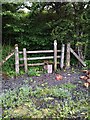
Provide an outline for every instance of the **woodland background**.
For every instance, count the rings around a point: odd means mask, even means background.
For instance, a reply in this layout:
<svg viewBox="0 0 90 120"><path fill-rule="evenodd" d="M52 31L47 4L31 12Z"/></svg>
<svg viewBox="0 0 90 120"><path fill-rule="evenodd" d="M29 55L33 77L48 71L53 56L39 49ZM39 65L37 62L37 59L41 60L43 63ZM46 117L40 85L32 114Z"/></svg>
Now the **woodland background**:
<svg viewBox="0 0 90 120"><path fill-rule="evenodd" d="M53 49L53 41L56 40L58 41L58 48L60 49L62 43L66 44L67 42L71 42L71 46L80 57L84 60L85 60L88 65L90 64L90 33L89 35L90 27L90 3L88 2L71 2L73 3L65 2L36 2L32 3L28 2L16 2L18 3L10 2L6 2L2 4L2 53L2 59L3 59L14 49L14 45L17 44L19 45L19 49L22 50L22 48L26 47L28 51L29 50L33 50L48 49ZM14 64L14 57L9 60L3 66L3 71L7 71L7 68L9 68L8 71L12 71L14 67L12 63ZM72 57L71 63L73 62L74 66L76 63L76 59Z"/></svg>

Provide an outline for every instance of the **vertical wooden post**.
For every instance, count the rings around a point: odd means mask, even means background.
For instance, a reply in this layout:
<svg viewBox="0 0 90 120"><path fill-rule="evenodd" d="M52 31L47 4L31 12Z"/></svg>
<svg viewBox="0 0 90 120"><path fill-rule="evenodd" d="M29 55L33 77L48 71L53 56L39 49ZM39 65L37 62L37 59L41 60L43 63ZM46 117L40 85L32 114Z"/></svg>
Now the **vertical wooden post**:
<svg viewBox="0 0 90 120"><path fill-rule="evenodd" d="M54 40L54 71L58 70L57 69L57 42L58 41Z"/></svg>
<svg viewBox="0 0 90 120"><path fill-rule="evenodd" d="M63 69L64 63L64 56L65 48L65 44L62 44L61 55L60 68Z"/></svg>
<svg viewBox="0 0 90 120"><path fill-rule="evenodd" d="M25 72L27 73L28 72L27 63L27 59L26 48L23 48L23 52L24 64Z"/></svg>
<svg viewBox="0 0 90 120"><path fill-rule="evenodd" d="M69 69L70 67L70 43L67 43L67 47L66 56L66 69Z"/></svg>
<svg viewBox="0 0 90 120"><path fill-rule="evenodd" d="M15 44L15 68L16 74L19 74L19 55L18 44Z"/></svg>

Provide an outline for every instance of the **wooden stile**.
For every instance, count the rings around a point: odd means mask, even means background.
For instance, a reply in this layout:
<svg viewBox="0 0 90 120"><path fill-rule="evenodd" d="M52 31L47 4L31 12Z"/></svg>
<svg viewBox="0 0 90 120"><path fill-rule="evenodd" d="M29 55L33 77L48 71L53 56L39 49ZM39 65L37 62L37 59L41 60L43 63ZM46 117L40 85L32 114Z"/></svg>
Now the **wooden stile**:
<svg viewBox="0 0 90 120"><path fill-rule="evenodd" d="M55 39L54 44L54 49L52 50L46 50L30 51L26 51L26 48L23 48L23 51L19 51L18 48L18 44L15 45L15 50L16 51L11 53L1 62L0 61L0 65L1 65L7 61L10 57L14 55L15 52L15 54L15 68L16 74L19 74L19 68L20 66L24 66L25 70L25 72L28 72L28 66L40 66L44 65L44 61L43 63L36 63L28 64L27 61L30 60L46 60L53 59L55 60L49 63L50 67L49 65L48 67L48 71L49 69L48 73L52 73L52 65L50 65L50 64L54 64L54 71L58 70L57 69L57 64L59 64L61 69L63 69L64 65L64 58L65 48L65 44L62 44L62 48L61 50L57 50L57 42ZM76 54L72 48L70 48L70 43L67 44L66 59L66 69L70 68L70 52L81 62L83 66L87 66L86 65L82 59ZM54 53L54 55L52 56L34 57L27 58L27 54L31 54L29 53L33 54L35 53L37 54L42 53L40 54L45 53ZM61 56L57 56L57 52L61 52ZM23 54L23 58L19 58L19 54ZM19 65L19 61L24 61L24 63ZM57 61L58 57L61 61L59 62Z"/></svg>
<svg viewBox="0 0 90 120"><path fill-rule="evenodd" d="M54 71L58 70L57 69L57 41L55 39L54 44Z"/></svg>
<svg viewBox="0 0 90 120"><path fill-rule="evenodd" d="M27 64L28 59L29 60L44 60L55 59L53 60L55 61L51 63L53 64L54 63L54 70L55 72L57 69L57 64L60 64L60 63L57 62L57 59L60 58L63 60L62 64L61 62L61 68L63 68L63 66L64 62L63 64L64 60L64 49L65 49L63 44L62 51L62 59L61 56L57 56L57 52L61 52L61 50L57 50L57 42L55 39L54 44L54 49L52 50L45 50L31 51L26 51L26 48L23 48L23 51L19 51L18 49L18 45L15 45L15 67L16 73L19 73L19 68L20 66L24 66L25 72L28 72L28 66L33 66L44 65L44 63L41 63ZM33 57L27 58L27 54L33 54L36 53L36 54L39 53L37 54L42 53L40 54L45 53L54 53L54 56L47 56L43 57L45 56L41 57ZM24 61L24 64L20 64L19 66L19 60L22 61ZM23 54L23 58L19 58L19 54Z"/></svg>
<svg viewBox="0 0 90 120"><path fill-rule="evenodd" d="M60 63L60 68L63 69L64 65L64 56L65 48L65 44L62 44L61 56Z"/></svg>
<svg viewBox="0 0 90 120"><path fill-rule="evenodd" d="M15 66L16 74L19 74L19 55L18 44L16 44L15 47Z"/></svg>
<svg viewBox="0 0 90 120"><path fill-rule="evenodd" d="M27 61L27 57L26 48L23 48L23 54L24 64L25 72L27 73L28 72Z"/></svg>

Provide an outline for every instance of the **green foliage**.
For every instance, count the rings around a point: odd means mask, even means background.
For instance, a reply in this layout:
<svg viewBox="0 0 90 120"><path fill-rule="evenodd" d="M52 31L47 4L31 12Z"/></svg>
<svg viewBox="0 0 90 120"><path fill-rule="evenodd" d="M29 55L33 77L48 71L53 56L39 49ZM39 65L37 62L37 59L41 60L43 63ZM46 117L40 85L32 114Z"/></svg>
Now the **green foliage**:
<svg viewBox="0 0 90 120"><path fill-rule="evenodd" d="M2 67L2 71L4 72L9 76L14 76L15 74L15 70L14 66L15 62L14 63L15 59L14 61L14 56L13 56L5 62ZM3 46L2 47L2 60L3 60L11 53L14 48L9 45L5 46L7 45Z"/></svg>
<svg viewBox="0 0 90 120"><path fill-rule="evenodd" d="M40 72L38 67L33 67L28 70L28 75L31 76L40 76Z"/></svg>
<svg viewBox="0 0 90 120"><path fill-rule="evenodd" d="M87 118L87 113L86 115L87 110L88 102L87 104L88 95L83 93L82 91L72 91L75 87L75 85L69 83L61 86L47 87L43 88L41 87L37 87L33 90L30 86L24 85L23 86L12 91L12 90L7 91L6 93L2 93L0 96L1 100L0 105L2 105L3 111L3 118L23 118L32 118L43 117L47 118L51 117L66 118L72 118L80 116L82 119L82 117ZM72 98L75 97L75 99ZM73 97L72 95L73 92ZM24 111L26 112L23 112Z"/></svg>
<svg viewBox="0 0 90 120"><path fill-rule="evenodd" d="M54 29L53 29L51 34L53 38L53 39L57 39L59 41L64 42L62 43L67 42L68 42L72 40L73 39L74 29L74 25L73 21L67 20L61 20L63 19L56 21L53 23L54 27Z"/></svg>
<svg viewBox="0 0 90 120"><path fill-rule="evenodd" d="M76 85L70 83L66 83L66 84L61 85L63 89L64 88L70 90L77 88L76 87Z"/></svg>
<svg viewBox="0 0 90 120"><path fill-rule="evenodd" d="M86 60L85 62L86 62L87 69L90 69L90 60Z"/></svg>
<svg viewBox="0 0 90 120"><path fill-rule="evenodd" d="M86 4L74 4L73 8L71 3L68 3L64 5L60 3L59 2L57 6L56 2L55 5L59 12L54 8L53 7L52 3L48 4L47 3L48 8L50 4L52 7L52 9L46 10L43 8L46 6L46 3L32 3L32 7L31 8L26 5L24 6L27 8L33 12L25 13L20 13L16 10L23 4L24 5L24 3L14 4L6 3L2 5L3 11L3 17L2 15L3 21L3 40L5 40L4 43L7 41L11 41L12 44L15 44L17 41L21 47L22 46L29 48L27 49L39 49L44 48L42 49L49 48L52 46L52 39L56 39L60 42L65 42L72 41L70 42L77 41L86 41L88 38L88 16L87 18L88 12L88 6L85 10L83 6ZM79 11L75 12L74 10L75 8L81 11ZM61 10L63 15L60 14ZM45 11L47 12L42 12ZM60 9L60 5L61 7ZM67 11L69 12L66 12Z"/></svg>

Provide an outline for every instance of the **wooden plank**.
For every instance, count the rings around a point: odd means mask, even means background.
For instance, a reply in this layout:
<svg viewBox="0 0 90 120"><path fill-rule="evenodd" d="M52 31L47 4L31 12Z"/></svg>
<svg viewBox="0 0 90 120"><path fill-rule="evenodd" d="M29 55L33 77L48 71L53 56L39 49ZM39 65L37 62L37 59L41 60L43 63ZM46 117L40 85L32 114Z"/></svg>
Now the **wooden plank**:
<svg viewBox="0 0 90 120"><path fill-rule="evenodd" d="M64 56L65 48L65 44L62 44L61 56L60 67L62 70L64 66Z"/></svg>
<svg viewBox="0 0 90 120"><path fill-rule="evenodd" d="M41 50L37 51L27 51L27 53L53 53L55 51L51 50Z"/></svg>
<svg viewBox="0 0 90 120"><path fill-rule="evenodd" d="M27 74L28 70L27 63L27 59L26 48L23 48L23 53L24 65L25 71Z"/></svg>
<svg viewBox="0 0 90 120"><path fill-rule="evenodd" d="M82 59L76 54L72 48L70 48L71 53L80 61L83 66L87 66L86 65Z"/></svg>
<svg viewBox="0 0 90 120"><path fill-rule="evenodd" d="M43 63L36 63L32 64L28 64L28 66L43 66L45 64Z"/></svg>
<svg viewBox="0 0 90 120"><path fill-rule="evenodd" d="M44 50L42 51L27 51L28 54L33 53L53 53L55 51L53 50ZM19 50L19 54L22 54L24 52L20 51ZM61 52L61 50L57 50L57 52Z"/></svg>
<svg viewBox="0 0 90 120"><path fill-rule="evenodd" d="M35 63L31 64L27 64L27 66L43 66L45 64L43 63ZM24 66L24 64L20 64L20 66Z"/></svg>
<svg viewBox="0 0 90 120"><path fill-rule="evenodd" d="M57 50L57 52L61 52L61 50Z"/></svg>
<svg viewBox="0 0 90 120"><path fill-rule="evenodd" d="M58 70L57 69L57 41L55 39L54 44L54 71Z"/></svg>
<svg viewBox="0 0 90 120"><path fill-rule="evenodd" d="M49 56L47 57L37 57L27 58L27 60L40 60L49 59L53 59L55 57L53 56ZM20 61L25 60L22 58L20 58ZM60 56L57 56L57 58L60 58Z"/></svg>
<svg viewBox="0 0 90 120"><path fill-rule="evenodd" d="M45 64L43 63L34 63L30 64L26 64L29 66L40 66L38 65L42 66ZM21 67L25 65L23 64L18 65L21 66ZM50 64L53 64L53 62L50 62ZM57 64L60 64L58 61Z"/></svg>
<svg viewBox="0 0 90 120"><path fill-rule="evenodd" d="M53 50L41 50L37 51L27 51L27 53L53 53L55 51ZM57 52L61 52L61 50L57 50Z"/></svg>
<svg viewBox="0 0 90 120"><path fill-rule="evenodd" d="M19 50L19 54L22 54L24 52L20 51Z"/></svg>
<svg viewBox="0 0 90 120"><path fill-rule="evenodd" d="M66 69L69 69L70 67L70 43L67 43L67 47L66 56Z"/></svg>
<svg viewBox="0 0 90 120"><path fill-rule="evenodd" d="M18 44L16 44L15 47L15 68L16 74L19 74L19 55Z"/></svg>

